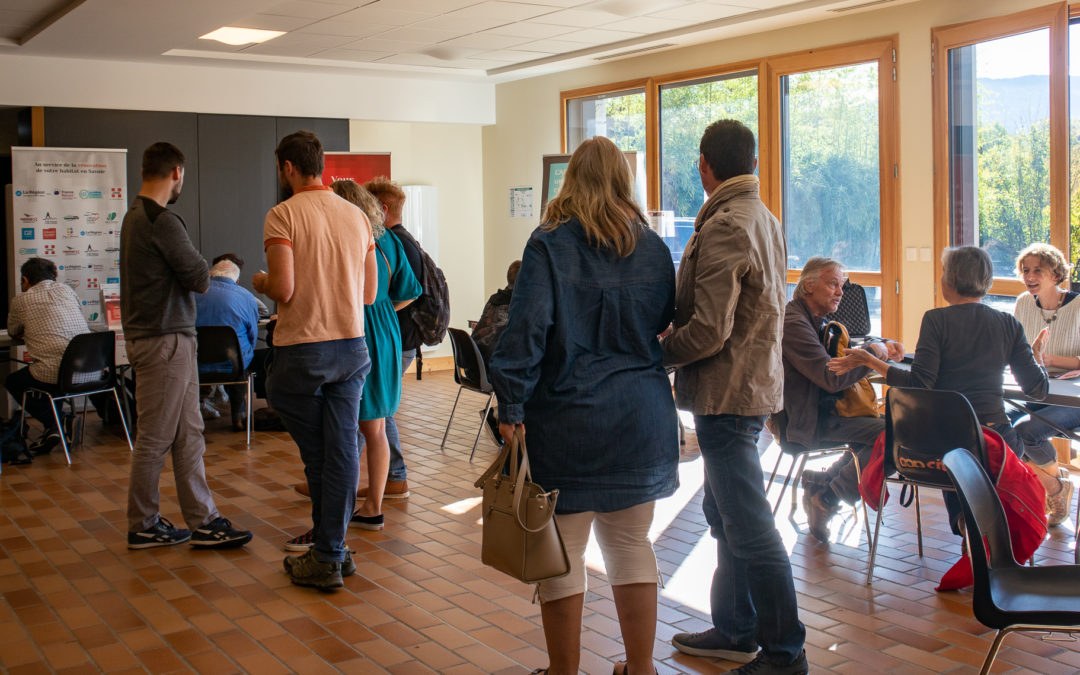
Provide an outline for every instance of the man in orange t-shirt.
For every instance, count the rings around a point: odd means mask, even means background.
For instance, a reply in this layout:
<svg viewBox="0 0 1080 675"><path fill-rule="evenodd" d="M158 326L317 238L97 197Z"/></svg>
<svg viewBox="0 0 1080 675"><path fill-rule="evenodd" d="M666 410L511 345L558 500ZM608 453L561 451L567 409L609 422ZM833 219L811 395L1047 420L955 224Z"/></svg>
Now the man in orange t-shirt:
<svg viewBox="0 0 1080 675"><path fill-rule="evenodd" d="M278 321L274 334L274 353L267 380L268 399L299 448L312 498L313 544L303 556L286 556L283 566L294 584L325 589L338 588L355 569L345 542L345 533L355 506L359 460L357 440L359 405L365 377L371 366L364 337L364 305L373 303L377 290L377 268L373 235L366 215L357 207L336 195L322 183L323 151L319 139L311 132L299 131L283 138L275 150L280 184L292 190L292 196L269 211L264 223L264 240L269 272L254 275L253 287L277 302Z"/></svg>

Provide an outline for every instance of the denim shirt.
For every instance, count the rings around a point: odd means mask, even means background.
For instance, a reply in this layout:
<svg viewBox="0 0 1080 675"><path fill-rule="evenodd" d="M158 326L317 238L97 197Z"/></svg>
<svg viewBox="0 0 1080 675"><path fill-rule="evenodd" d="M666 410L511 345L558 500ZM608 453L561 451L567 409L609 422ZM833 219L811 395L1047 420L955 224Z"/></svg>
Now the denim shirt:
<svg viewBox="0 0 1080 675"><path fill-rule="evenodd" d="M669 325L674 313L675 276L669 250L653 231L643 232L632 255L621 259L611 250L590 245L580 223L573 220L551 231L535 230L527 243L510 305L508 325L500 337L490 365L492 383L499 399L499 419L508 423L524 422L533 479L547 490L560 489L556 512L615 511L671 495L677 486L678 430L674 403L657 336Z"/></svg>

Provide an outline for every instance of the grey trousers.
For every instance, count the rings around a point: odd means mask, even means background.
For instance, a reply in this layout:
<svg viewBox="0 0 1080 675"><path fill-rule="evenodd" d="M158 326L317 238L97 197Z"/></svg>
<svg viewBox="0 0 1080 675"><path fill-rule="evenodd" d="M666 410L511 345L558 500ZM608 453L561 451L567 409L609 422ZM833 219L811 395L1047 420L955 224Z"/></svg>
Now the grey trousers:
<svg viewBox="0 0 1080 675"><path fill-rule="evenodd" d="M151 528L159 518L160 478L167 456L171 453L178 499L184 520L189 529L196 529L219 516L206 480L203 456L205 451L204 428L199 406L195 337L173 332L172 334L127 341L127 353L136 377L137 434L131 465L127 513L129 531L136 532Z"/></svg>
<svg viewBox="0 0 1080 675"><path fill-rule="evenodd" d="M883 417L848 417L830 416L819 421L818 437L821 441L849 444L858 458L860 468L865 468L871 457L874 442L886 426ZM854 504L860 497L858 489L859 477L849 454L845 455L826 470L830 478L829 484L835 494L846 502Z"/></svg>

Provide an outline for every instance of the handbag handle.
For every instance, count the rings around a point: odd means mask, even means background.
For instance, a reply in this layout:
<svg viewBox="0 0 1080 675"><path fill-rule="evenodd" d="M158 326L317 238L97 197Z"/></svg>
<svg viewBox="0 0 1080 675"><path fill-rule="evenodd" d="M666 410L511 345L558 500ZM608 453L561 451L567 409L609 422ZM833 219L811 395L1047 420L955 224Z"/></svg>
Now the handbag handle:
<svg viewBox="0 0 1080 675"><path fill-rule="evenodd" d="M534 533L539 532L547 527L554 514L553 509L548 512L548 517L536 528L528 528L521 515L521 501L524 490L524 484L527 478L531 483L531 474L525 442L524 433L521 429L517 428L510 443L505 444L500 454L473 485L478 488L483 488L488 480L500 474L509 457L510 467L509 479L514 482L512 508L519 526L526 532ZM557 494L559 491L555 490L547 494Z"/></svg>

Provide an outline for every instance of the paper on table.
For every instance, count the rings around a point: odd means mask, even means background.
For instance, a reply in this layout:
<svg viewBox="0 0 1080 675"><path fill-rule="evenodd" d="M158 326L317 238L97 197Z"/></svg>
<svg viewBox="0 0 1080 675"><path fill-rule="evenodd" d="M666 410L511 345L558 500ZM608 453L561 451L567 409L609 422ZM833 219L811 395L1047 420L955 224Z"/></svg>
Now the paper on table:
<svg viewBox="0 0 1080 675"><path fill-rule="evenodd" d="M1053 376L1054 379L1072 379L1080 377L1080 370L1074 370L1067 372L1063 373Z"/></svg>

